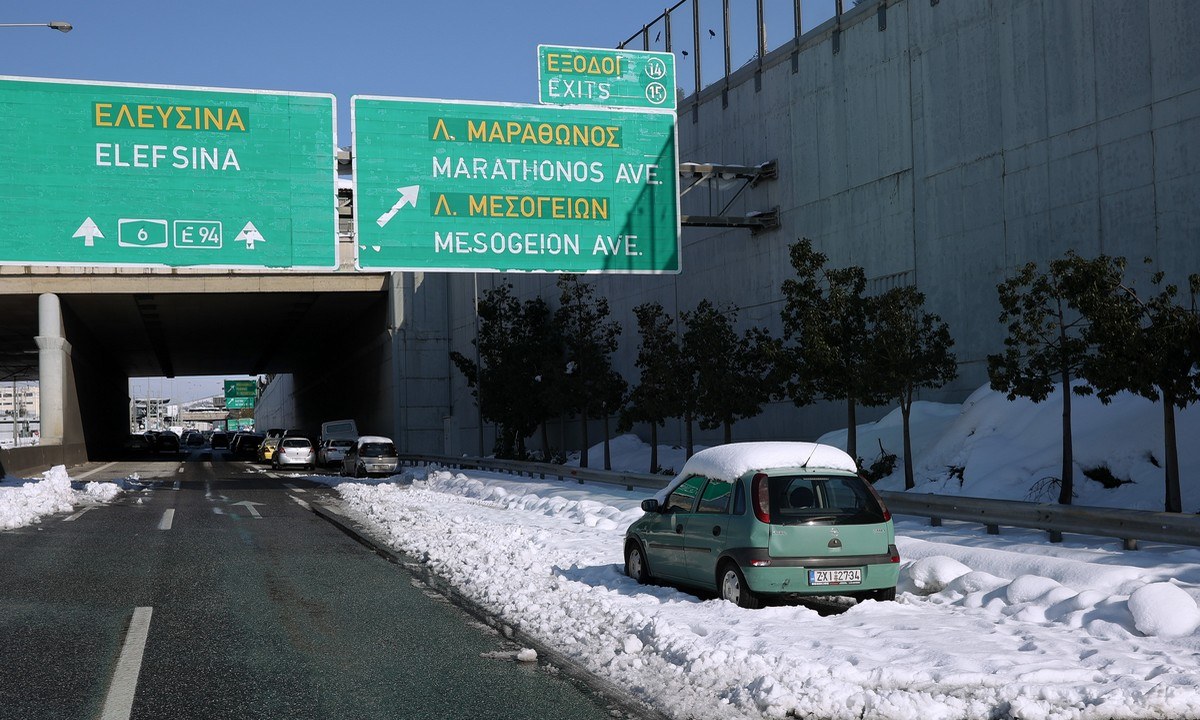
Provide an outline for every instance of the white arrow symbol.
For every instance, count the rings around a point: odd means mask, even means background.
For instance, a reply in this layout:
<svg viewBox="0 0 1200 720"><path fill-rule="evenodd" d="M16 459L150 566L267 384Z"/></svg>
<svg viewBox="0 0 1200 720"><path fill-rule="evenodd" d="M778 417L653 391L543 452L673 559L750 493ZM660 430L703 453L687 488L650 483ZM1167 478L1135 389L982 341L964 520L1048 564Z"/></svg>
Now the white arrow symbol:
<svg viewBox="0 0 1200 720"><path fill-rule="evenodd" d="M231 503L235 506L245 506L252 516L256 519L261 519L261 516L254 506L265 504L249 501L242 501L237 503Z"/></svg>
<svg viewBox="0 0 1200 720"><path fill-rule="evenodd" d="M102 239L105 237L89 215L77 230L72 237L77 238L81 237L85 239L85 247L94 247L94 239L98 237Z"/></svg>
<svg viewBox="0 0 1200 720"><path fill-rule="evenodd" d="M420 186L414 185L398 188L397 189L401 194L400 199L385 213L377 219L377 224L382 228L391 220L398 211L406 205L416 206Z"/></svg>
<svg viewBox="0 0 1200 720"><path fill-rule="evenodd" d="M247 250L253 250L255 242L265 242L266 240L257 229L252 222L248 222L245 226L235 238L235 242L245 242Z"/></svg>

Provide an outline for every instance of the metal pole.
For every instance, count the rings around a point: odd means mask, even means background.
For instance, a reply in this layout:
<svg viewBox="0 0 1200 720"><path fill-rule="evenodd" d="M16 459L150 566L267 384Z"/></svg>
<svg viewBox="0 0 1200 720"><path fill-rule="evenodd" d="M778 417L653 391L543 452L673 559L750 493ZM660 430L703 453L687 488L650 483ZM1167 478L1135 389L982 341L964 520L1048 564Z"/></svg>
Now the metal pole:
<svg viewBox="0 0 1200 720"><path fill-rule="evenodd" d="M724 63L725 85L728 86L729 78L731 71L731 53L729 37L730 32L729 9L729 0L723 0L722 4L723 8L723 25Z"/></svg>
<svg viewBox="0 0 1200 720"><path fill-rule="evenodd" d="M701 89L701 56L699 0L692 0L693 20L694 79L693 96L698 99L698 95Z"/></svg>
<svg viewBox="0 0 1200 720"><path fill-rule="evenodd" d="M474 293L474 322L475 344L476 384L478 420L478 457L485 457L484 444L484 420L482 406L481 359L479 345L479 302L478 273L473 273Z"/></svg>

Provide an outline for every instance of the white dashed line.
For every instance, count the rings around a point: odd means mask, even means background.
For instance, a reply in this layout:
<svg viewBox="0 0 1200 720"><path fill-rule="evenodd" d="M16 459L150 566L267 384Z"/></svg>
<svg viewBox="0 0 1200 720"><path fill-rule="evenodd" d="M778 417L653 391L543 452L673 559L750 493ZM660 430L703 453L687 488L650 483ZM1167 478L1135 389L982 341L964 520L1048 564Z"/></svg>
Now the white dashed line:
<svg viewBox="0 0 1200 720"><path fill-rule="evenodd" d="M170 530L172 525L175 509L172 508L165 511L158 526L158 530Z"/></svg>
<svg viewBox="0 0 1200 720"><path fill-rule="evenodd" d="M101 720L127 720L131 717L133 701L147 639L152 612L152 607L137 607L134 611L125 640L104 704Z"/></svg>

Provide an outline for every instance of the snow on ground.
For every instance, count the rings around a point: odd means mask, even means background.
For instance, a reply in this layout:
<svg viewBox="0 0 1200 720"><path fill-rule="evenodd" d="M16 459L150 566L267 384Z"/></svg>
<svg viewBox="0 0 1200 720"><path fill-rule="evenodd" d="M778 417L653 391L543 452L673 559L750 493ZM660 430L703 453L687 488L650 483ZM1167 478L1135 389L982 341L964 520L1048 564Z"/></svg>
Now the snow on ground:
<svg viewBox="0 0 1200 720"><path fill-rule="evenodd" d="M43 477L40 481L29 481L11 477L0 479L0 530L12 529L40 522L40 518L47 515L72 511L76 505L93 504L110 502L122 492L122 488L116 483L89 482L80 489L73 489L66 468L60 465L42 473Z"/></svg>
<svg viewBox="0 0 1200 720"><path fill-rule="evenodd" d="M977 718L1200 718L1200 549L1143 543L1139 551L1123 551L1118 540L1069 536L1062 544L1048 544L1040 532L1005 529L1001 536L989 536L977 525L949 522L935 529L916 519L896 518L897 542L903 560L897 602L843 603L833 615L801 604L750 611L671 587L638 585L622 573L622 538L648 491L422 468L376 483L320 477L379 538L422 562L484 608L674 718L891 718L902 720ZM1059 411L1054 398L1038 406L980 389L961 407L920 402L914 410L918 491L1026 500L1038 478L1057 473ZM1161 410L1150 402L1123 396L1108 406L1076 400L1076 454L1079 469L1103 465L1130 482L1109 491L1079 476L1079 505L1161 508ZM95 483L73 491L64 470L56 467L37 483L0 482L0 528L16 527L121 492L116 485ZM859 448L900 449L899 417L897 413L859 429ZM1200 448L1180 440L1185 510L1200 507ZM645 472L649 450L631 435L614 440L614 468ZM1193 407L1178 415L1180 439L1198 437L1200 414ZM903 487L899 472L880 482L887 490ZM592 448L592 467L602 467L602 449ZM822 437L823 443L844 444L843 433ZM660 460L664 466L683 467L681 458ZM946 467L963 467L961 484Z"/></svg>
<svg viewBox="0 0 1200 720"><path fill-rule="evenodd" d="M865 602L828 617L800 604L752 611L669 587L639 586L622 572L622 536L647 491L629 492L609 486L525 480L497 474L422 468L377 484L328 479L348 508L388 544L417 558L486 609L671 716L681 718L819 717L824 718L1167 718L1200 717L1200 609L1200 549L1157 546L1126 553L1115 540L1070 538L1061 545L1047 545L1039 533L1015 531L996 537L963 523L933 529L914 519L897 521L898 544L904 560L898 602Z"/></svg>

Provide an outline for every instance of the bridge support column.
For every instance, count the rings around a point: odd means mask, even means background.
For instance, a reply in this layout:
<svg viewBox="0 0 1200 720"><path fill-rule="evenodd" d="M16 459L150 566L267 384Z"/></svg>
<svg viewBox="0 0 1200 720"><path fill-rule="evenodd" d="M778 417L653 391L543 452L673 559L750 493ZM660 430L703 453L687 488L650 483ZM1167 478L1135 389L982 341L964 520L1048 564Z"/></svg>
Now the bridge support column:
<svg viewBox="0 0 1200 720"><path fill-rule="evenodd" d="M35 337L39 352L40 432L40 444L45 445L62 445L64 441L64 418L67 360L71 348L65 337L59 296L51 293L45 293L39 296L39 335Z"/></svg>

